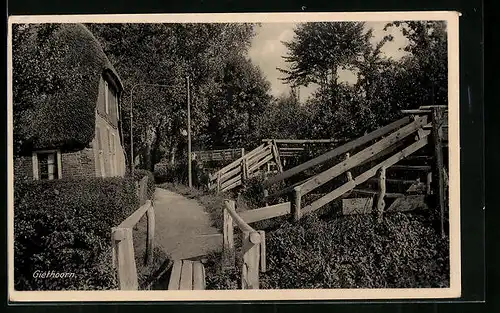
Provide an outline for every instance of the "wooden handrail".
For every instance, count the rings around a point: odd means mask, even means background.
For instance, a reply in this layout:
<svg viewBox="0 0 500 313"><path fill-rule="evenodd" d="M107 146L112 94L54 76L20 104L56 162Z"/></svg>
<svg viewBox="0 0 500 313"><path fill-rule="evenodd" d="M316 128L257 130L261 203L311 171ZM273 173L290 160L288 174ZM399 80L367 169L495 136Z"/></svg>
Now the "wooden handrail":
<svg viewBox="0 0 500 313"><path fill-rule="evenodd" d="M317 188L341 174L365 161L385 149L400 141L416 131L426 123L427 119L426 115L418 118L413 122L407 125L402 128L361 151L329 169L317 175L300 186L302 195L304 195Z"/></svg>
<svg viewBox="0 0 500 313"><path fill-rule="evenodd" d="M257 232L256 231L255 229L254 229L243 220L238 214L235 210L234 204L234 200L224 200L225 204L225 209L231 216L233 220L241 231Z"/></svg>
<svg viewBox="0 0 500 313"><path fill-rule="evenodd" d="M133 228L139 221L142 217L152 206L151 200L147 200L145 204L143 205L128 217L118 226L115 228Z"/></svg>
<svg viewBox="0 0 500 313"><path fill-rule="evenodd" d="M265 235L264 231L256 231L243 220L238 214L235 209L235 202L232 200L225 200L224 215L223 240L224 256L224 261L223 268L234 267L235 263L233 229L233 222L243 232L242 245L243 260L241 276L241 289L259 289L259 264L261 271L265 271L266 267L265 260Z"/></svg>
<svg viewBox="0 0 500 313"><path fill-rule="evenodd" d="M394 155L373 167L355 178L351 180L307 206L303 208L302 213L306 214L315 210L316 210L339 197L343 194L353 189L358 185L366 181L370 178L376 175L377 171L383 166L388 168L407 156L417 151L423 147L428 144L428 140L427 135L418 141L412 144L398 153Z"/></svg>
<svg viewBox="0 0 500 313"><path fill-rule="evenodd" d="M337 156L341 155L380 137L410 122L410 117L408 116L376 130L364 136L349 142L332 150L317 157L279 174L268 179L264 184L266 187L278 182L284 180L312 167L323 163Z"/></svg>

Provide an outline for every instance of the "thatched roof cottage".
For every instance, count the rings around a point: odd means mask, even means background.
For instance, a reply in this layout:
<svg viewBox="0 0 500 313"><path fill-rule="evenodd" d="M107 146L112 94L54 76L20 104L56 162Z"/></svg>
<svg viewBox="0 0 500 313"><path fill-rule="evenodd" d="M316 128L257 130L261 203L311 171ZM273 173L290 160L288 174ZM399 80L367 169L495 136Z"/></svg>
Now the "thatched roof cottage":
<svg viewBox="0 0 500 313"><path fill-rule="evenodd" d="M19 148L15 151L14 174L16 179L32 179L36 180L49 179L95 177L123 176L125 172L125 156L121 129L120 98L123 86L118 75L110 63L98 41L83 24L60 24L42 25L28 26L33 27L20 44L29 48L24 50L30 56L24 56L25 60L16 69L16 62L13 62L14 90L14 137ZM34 67L40 65L42 71L50 74L35 73L46 76L56 88L51 85L47 88L40 88L40 80L31 78L24 80L25 90L35 90L38 94L16 97L16 83L23 81L23 74L30 71L22 67L28 62L32 62Z"/></svg>

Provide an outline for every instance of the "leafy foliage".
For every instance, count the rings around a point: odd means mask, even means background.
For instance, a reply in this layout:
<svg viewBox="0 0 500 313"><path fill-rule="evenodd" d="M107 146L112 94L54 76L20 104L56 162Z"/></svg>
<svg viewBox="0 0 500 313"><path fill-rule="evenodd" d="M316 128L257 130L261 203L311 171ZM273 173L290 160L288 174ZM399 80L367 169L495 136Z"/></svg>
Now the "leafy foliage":
<svg viewBox="0 0 500 313"><path fill-rule="evenodd" d="M16 290L91 290L116 288L111 262L110 240L109 239L111 228L118 225L138 207L138 202L133 181L119 178L94 179L83 180L68 180L21 182L16 182L14 190L14 203L15 207L14 226L14 274ZM35 270L76 273L75 279L35 279L33 275Z"/></svg>
<svg viewBox="0 0 500 313"><path fill-rule="evenodd" d="M34 148L48 148L57 147L70 150L83 148L93 139L95 130L95 111L99 88L99 81L105 69L113 71L112 67L94 36L81 24L13 24L13 69L14 141L16 154L30 151Z"/></svg>
<svg viewBox="0 0 500 313"><path fill-rule="evenodd" d="M449 266L448 241L440 238L432 227L426 223L426 219L420 215L398 213L385 216L383 222L379 224L374 216L348 216L328 221L320 220L314 214L297 224L285 224L278 230L265 235L268 254L268 270L262 279L263 288L432 288L449 286Z"/></svg>
<svg viewBox="0 0 500 313"><path fill-rule="evenodd" d="M246 53L254 32L254 24L232 24L213 23L209 24L93 24L89 26L102 43L104 49L119 72L124 82L127 95L133 90L133 97L123 98L124 117L128 120L131 101L133 109L134 121L133 129L135 146L134 155L139 156L135 162L152 171L158 162L174 164L179 159L186 159L186 141L185 132L187 128L186 83L186 76L190 76L191 112L193 147L207 149L217 146L243 143L247 146L253 138L249 133L254 126L252 122L263 102L267 101L266 93L269 87L258 70L246 59ZM124 124L125 136L129 135L127 120ZM143 84L159 84L163 86L147 85Z"/></svg>

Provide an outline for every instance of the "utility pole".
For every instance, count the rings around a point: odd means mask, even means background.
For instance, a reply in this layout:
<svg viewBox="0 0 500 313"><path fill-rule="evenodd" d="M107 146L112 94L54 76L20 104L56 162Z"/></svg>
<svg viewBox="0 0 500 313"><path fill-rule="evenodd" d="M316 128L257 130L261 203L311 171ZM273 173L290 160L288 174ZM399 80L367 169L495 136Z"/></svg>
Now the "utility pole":
<svg viewBox="0 0 500 313"><path fill-rule="evenodd" d="M187 83L187 121L188 149L188 185L191 189L192 185L192 164L191 143L191 127L190 106L190 83L189 76L186 77Z"/></svg>

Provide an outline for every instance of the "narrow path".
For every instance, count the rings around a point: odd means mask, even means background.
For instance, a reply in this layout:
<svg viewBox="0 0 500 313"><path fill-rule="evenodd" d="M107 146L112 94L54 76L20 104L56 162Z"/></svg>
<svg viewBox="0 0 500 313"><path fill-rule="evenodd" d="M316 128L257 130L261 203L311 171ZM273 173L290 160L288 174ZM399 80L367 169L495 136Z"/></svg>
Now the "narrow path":
<svg viewBox="0 0 500 313"><path fill-rule="evenodd" d="M173 260L186 259L195 259L208 253L214 250L219 250L222 246L222 235L212 226L208 215L200 204L194 199L189 199L179 194L161 188L157 188L155 194L155 199L154 203L155 211L155 240L171 256Z"/></svg>

